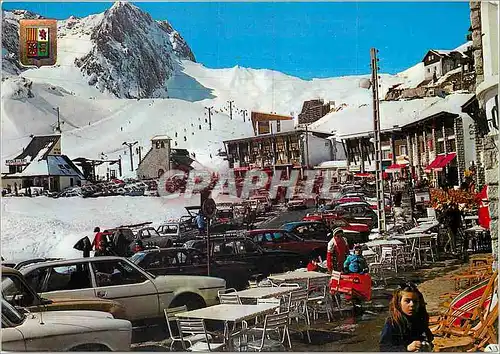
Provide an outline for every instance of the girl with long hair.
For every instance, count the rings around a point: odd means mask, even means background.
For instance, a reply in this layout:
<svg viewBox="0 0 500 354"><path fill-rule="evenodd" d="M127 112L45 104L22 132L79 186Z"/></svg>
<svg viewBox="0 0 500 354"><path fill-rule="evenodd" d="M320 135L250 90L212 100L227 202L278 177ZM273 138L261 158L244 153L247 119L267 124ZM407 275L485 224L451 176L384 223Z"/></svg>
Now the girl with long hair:
<svg viewBox="0 0 500 354"><path fill-rule="evenodd" d="M394 293L393 297L389 305L389 316L386 321L381 334L380 345L380 351L399 352L408 352L431 351L431 345L433 336L429 328L429 316L427 312L424 299L422 294L418 289L415 284L409 282L401 285Z"/></svg>

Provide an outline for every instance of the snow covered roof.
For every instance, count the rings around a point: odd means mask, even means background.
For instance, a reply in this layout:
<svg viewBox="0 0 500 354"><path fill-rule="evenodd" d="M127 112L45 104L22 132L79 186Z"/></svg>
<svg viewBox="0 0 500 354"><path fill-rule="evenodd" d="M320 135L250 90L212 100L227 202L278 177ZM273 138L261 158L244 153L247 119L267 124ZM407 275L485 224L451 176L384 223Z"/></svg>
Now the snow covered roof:
<svg viewBox="0 0 500 354"><path fill-rule="evenodd" d="M8 177L23 177L46 176L76 176L84 179L83 175L67 156L63 155L50 155L44 160L35 159L21 172L5 175Z"/></svg>
<svg viewBox="0 0 500 354"><path fill-rule="evenodd" d="M474 94L451 94L444 98L438 97L427 97L422 99L418 99L405 101L380 101L380 118L382 131L394 129L394 126L402 127L408 124L425 119L440 112L448 112L454 114L461 114L461 106L471 98ZM365 135L373 132L373 113L371 105L362 105L358 107L345 109L339 112L330 113L316 122L311 124L311 130L324 131L329 131L336 130L339 137L343 137L357 135Z"/></svg>
<svg viewBox="0 0 500 354"><path fill-rule="evenodd" d="M347 168L347 160L334 160L330 161L325 161L314 167L319 169L324 168Z"/></svg>
<svg viewBox="0 0 500 354"><path fill-rule="evenodd" d="M47 155L52 149L55 144L60 140L61 136L57 134L58 135L53 135L33 136L31 141L21 154L20 154L14 159L26 159L29 161L33 161L35 156L39 159L46 159Z"/></svg>
<svg viewBox="0 0 500 354"><path fill-rule="evenodd" d="M465 43L456 48L451 50L431 49L430 51L441 56L448 56L452 54L453 53L461 54L462 57L467 57L464 53L471 45L472 47L472 41L469 41Z"/></svg>
<svg viewBox="0 0 500 354"><path fill-rule="evenodd" d="M152 141L161 140L171 140L171 138L169 136L165 135L158 135L156 136L155 136L151 139Z"/></svg>

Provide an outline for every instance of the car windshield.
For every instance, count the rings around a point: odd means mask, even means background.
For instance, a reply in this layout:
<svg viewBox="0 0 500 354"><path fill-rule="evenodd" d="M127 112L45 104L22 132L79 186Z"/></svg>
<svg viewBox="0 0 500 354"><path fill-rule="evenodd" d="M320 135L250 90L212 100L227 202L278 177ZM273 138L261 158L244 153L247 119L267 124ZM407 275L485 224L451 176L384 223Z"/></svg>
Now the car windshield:
<svg viewBox="0 0 500 354"><path fill-rule="evenodd" d="M177 234L178 230L178 225L164 225L162 229L162 233L165 234Z"/></svg>
<svg viewBox="0 0 500 354"><path fill-rule="evenodd" d="M7 301L3 298L2 299L2 326L6 325L4 322L4 317L13 325L15 326L20 324L24 321L25 317L24 313L21 313L13 306Z"/></svg>

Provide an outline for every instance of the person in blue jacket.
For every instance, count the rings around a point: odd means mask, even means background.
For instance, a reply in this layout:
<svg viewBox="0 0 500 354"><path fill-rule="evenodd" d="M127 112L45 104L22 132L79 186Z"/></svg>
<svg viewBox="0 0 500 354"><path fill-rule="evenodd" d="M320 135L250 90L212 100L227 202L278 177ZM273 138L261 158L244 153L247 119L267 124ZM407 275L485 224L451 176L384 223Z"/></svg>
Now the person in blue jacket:
<svg viewBox="0 0 500 354"><path fill-rule="evenodd" d="M389 305L389 316L386 321L382 331L379 344L381 352L415 352L432 351L432 346L433 336L429 328L429 316L427 312L423 296L414 283L407 283L402 285L394 292L393 297Z"/></svg>
<svg viewBox="0 0 500 354"><path fill-rule="evenodd" d="M368 272L368 267L367 263L365 259L362 255L362 249L361 245L354 245L354 254L349 255L346 259L343 265L344 272L349 273L356 273L363 274Z"/></svg>
<svg viewBox="0 0 500 354"><path fill-rule="evenodd" d="M205 226L206 224L205 219L201 211L197 214L197 215L195 219L197 226L200 235L203 235L205 232Z"/></svg>

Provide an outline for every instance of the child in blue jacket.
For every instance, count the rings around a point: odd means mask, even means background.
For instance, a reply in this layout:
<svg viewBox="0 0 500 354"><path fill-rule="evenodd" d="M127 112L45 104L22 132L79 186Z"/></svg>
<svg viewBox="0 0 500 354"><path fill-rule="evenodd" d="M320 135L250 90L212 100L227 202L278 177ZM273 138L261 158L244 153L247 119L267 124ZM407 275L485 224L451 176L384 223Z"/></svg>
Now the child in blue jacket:
<svg viewBox="0 0 500 354"><path fill-rule="evenodd" d="M345 261L343 265L344 271L348 273L356 273L363 274L368 272L368 267L367 263L365 259L362 255L362 249L360 245L354 245L354 254L348 256Z"/></svg>

